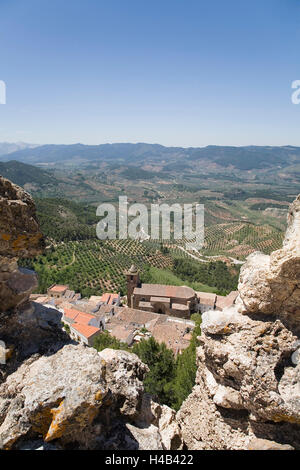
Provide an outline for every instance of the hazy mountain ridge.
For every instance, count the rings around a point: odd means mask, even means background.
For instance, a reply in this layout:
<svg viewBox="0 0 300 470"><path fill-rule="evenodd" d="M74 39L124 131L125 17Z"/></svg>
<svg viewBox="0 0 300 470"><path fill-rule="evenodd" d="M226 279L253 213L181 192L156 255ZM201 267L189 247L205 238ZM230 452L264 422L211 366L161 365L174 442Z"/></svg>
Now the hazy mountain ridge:
<svg viewBox="0 0 300 470"><path fill-rule="evenodd" d="M116 144L86 145L82 144L62 145L45 145L32 148L23 148L11 153L2 154L0 160L14 160L32 164L63 163L70 161L84 162L111 161L126 161L127 163L140 164L147 162L158 162L166 165L184 160L188 166L197 161L209 162L224 167L232 167L242 170L260 169L276 167L285 167L296 164L300 164L300 147L286 146L282 147L260 146L233 147L229 146L211 146L196 148L167 147L157 144L135 143L118 143Z"/></svg>
<svg viewBox="0 0 300 470"><path fill-rule="evenodd" d="M33 148L37 146L34 144L30 144L22 142L12 143L7 142L3 142L1 143L0 144L0 156L4 155L8 155L14 152L28 148Z"/></svg>

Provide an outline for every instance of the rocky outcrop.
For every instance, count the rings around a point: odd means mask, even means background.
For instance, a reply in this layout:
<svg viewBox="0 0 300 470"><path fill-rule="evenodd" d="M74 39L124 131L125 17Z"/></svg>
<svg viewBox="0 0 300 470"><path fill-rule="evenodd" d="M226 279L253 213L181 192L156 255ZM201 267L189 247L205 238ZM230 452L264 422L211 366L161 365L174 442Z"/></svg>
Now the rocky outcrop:
<svg viewBox="0 0 300 470"><path fill-rule="evenodd" d="M182 448L182 437L174 411L157 403L144 392L143 381L147 368L135 354L107 349L99 353L95 349L73 343L62 329L61 314L56 310L29 302L29 295L37 285L36 274L30 271L17 268L17 258L34 256L43 250L44 242L36 219L34 203L28 194L0 176L0 449L42 449L46 450L65 449L176 449Z"/></svg>
<svg viewBox="0 0 300 470"><path fill-rule="evenodd" d="M169 434L178 433L177 449L181 444L181 434L174 415L165 426L165 418L162 424L162 434L159 427L160 414L166 414L165 408L153 402L150 397L145 401L142 380L147 368L134 354L107 349L100 353L93 349L78 345L66 345L51 356L29 357L0 387L0 449L23 448L31 448L33 442L38 442L39 447L51 442L57 448L110 449L163 449L172 442L166 438L166 427Z"/></svg>
<svg viewBox="0 0 300 470"><path fill-rule="evenodd" d="M291 329L300 335L300 195L289 208L288 217L288 227L282 249L273 252L270 257L257 252L249 256L246 264L242 267L239 282L239 295L237 303L240 312L247 314L256 314L275 315L279 318Z"/></svg>
<svg viewBox="0 0 300 470"><path fill-rule="evenodd" d="M19 187L13 184L7 179L0 177L0 311L4 311L20 305L26 301L33 289L37 287L37 282L36 275L29 270L18 268L17 261L18 258L30 257L41 253L44 247L44 240L39 228L36 216L35 206L31 196Z"/></svg>
<svg viewBox="0 0 300 470"><path fill-rule="evenodd" d="M202 333L199 338L200 346L197 351L198 372L194 389L182 406L178 414L178 421L181 426L185 443L189 449L300 449L300 362L297 352L299 347L300 279L300 196L291 206L288 218L288 228L282 249L275 252L268 256L258 253L251 254L242 270L239 283L239 295L235 306L225 309L221 312L211 311L203 314Z"/></svg>

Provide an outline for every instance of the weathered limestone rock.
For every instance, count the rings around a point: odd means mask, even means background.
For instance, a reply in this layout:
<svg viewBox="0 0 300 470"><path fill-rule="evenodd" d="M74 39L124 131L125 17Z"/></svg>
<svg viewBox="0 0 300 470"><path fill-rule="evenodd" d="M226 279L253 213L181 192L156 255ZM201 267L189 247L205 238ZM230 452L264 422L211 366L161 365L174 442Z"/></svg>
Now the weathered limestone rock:
<svg viewBox="0 0 300 470"><path fill-rule="evenodd" d="M241 270L239 285L239 296L236 302L241 313L252 314L261 313L280 316L284 322L299 334L300 332L300 194L290 207L288 215L288 226L282 249L273 252L270 257L257 252L249 256L247 261Z"/></svg>
<svg viewBox="0 0 300 470"><path fill-rule="evenodd" d="M95 349L79 345L66 345L53 354L45 356L33 355L22 363L15 372L11 373L0 387L0 449L31 448L37 440L40 448L53 441L57 448L105 449L175 449L183 447L180 430L176 421L174 411L154 403L150 397L145 401L142 380L147 368L136 355L121 351L106 349L99 354ZM147 413L142 408L142 404L150 407Z"/></svg>
<svg viewBox="0 0 300 470"><path fill-rule="evenodd" d="M179 450L183 448L183 443L181 430L177 421L176 420L176 412L172 409L165 405L164 404L161 408L158 424L158 426L164 450Z"/></svg>
<svg viewBox="0 0 300 470"><path fill-rule="evenodd" d="M17 307L22 304L28 300L30 295L34 289L38 287L38 282L36 273L30 270L22 268L19 268L10 273L6 273L0 272L0 310L8 310L14 307Z"/></svg>
<svg viewBox="0 0 300 470"><path fill-rule="evenodd" d="M70 345L63 348L51 357L43 356L34 361L29 360L24 362L15 373L11 374L0 388L1 401L6 410L5 416L0 429L0 448L10 448L16 440L30 432L42 435L46 443L62 437L65 442L74 440L74 434L79 440L83 430L87 430L98 412L105 394L105 385L101 378L101 363L95 350L91 348Z"/></svg>
<svg viewBox="0 0 300 470"><path fill-rule="evenodd" d="M144 391L142 379L149 368L134 354L120 350L105 349L99 353L104 374L106 379L109 383L112 394L112 401L114 400L115 404L119 404L122 415L134 418L138 416L141 410L142 398Z"/></svg>
<svg viewBox="0 0 300 470"><path fill-rule="evenodd" d="M265 439L253 438L250 442L248 446L248 450L294 450L293 446L279 444L273 441L269 441Z"/></svg>
<svg viewBox="0 0 300 470"><path fill-rule="evenodd" d="M17 307L28 300L30 293L38 286L36 275L31 271L17 268L17 258L34 256L42 252L44 245L44 241L37 222L35 206L31 196L19 187L13 184L8 180L0 176L0 311L8 310L14 307Z"/></svg>
<svg viewBox="0 0 300 470"><path fill-rule="evenodd" d="M202 317L202 333L199 339L201 344L197 351L197 360L198 368L195 386L191 394L183 404L177 415L185 443L189 449L300 449L300 366L299 355L295 353L300 349L299 333L300 293L300 195L291 206L288 218L288 228L283 247L269 256L257 252L251 255L242 269L239 284L239 295L236 305L221 312L211 311L204 313Z"/></svg>
<svg viewBox="0 0 300 470"><path fill-rule="evenodd" d="M99 353L103 370L103 374L106 380L109 384L110 396L108 400L112 408L117 407L126 419L130 419L130 423L127 423L125 433L130 432L130 437L127 435L127 446L129 442L132 449L149 450L156 449L177 450L182 448L182 436L180 428L176 420L176 415L175 411L165 405L161 405L153 401L152 397L148 394L144 393L143 382L143 378L148 369L136 355L125 351L106 349Z"/></svg>
<svg viewBox="0 0 300 470"><path fill-rule="evenodd" d="M38 255L44 248L44 241L37 222L35 205L30 195L21 188L0 176L0 256L5 258L26 257L30 257Z"/></svg>
<svg viewBox="0 0 300 470"><path fill-rule="evenodd" d="M137 427L127 422L126 427L129 432L130 432L131 436L136 443L139 445L135 447L133 443L132 447L134 450L164 450L160 434L158 428L151 424L148 428Z"/></svg>

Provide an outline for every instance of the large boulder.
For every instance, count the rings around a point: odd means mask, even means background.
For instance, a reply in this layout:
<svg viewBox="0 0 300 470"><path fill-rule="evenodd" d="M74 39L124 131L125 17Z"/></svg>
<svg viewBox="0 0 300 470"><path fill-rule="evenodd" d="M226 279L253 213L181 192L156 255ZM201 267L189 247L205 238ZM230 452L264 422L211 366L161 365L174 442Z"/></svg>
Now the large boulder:
<svg viewBox="0 0 300 470"><path fill-rule="evenodd" d="M41 356L36 361L27 360L12 374L0 388L0 414L3 420L0 430L0 448L11 448L14 442L30 433L43 437L46 442L62 438L64 442L74 441L74 436L80 441L84 441L87 436L87 432L97 414L106 393L104 381L102 379L102 367L97 353L94 349L81 346L67 345L52 356Z"/></svg>
<svg viewBox="0 0 300 470"><path fill-rule="evenodd" d="M25 449L34 447L47 449L47 444L52 443L59 449L122 449L126 450L169 449L177 449L182 447L181 432L176 421L174 411L153 401L144 391L142 380L148 369L136 355L125 352L107 349L98 354L95 349L80 345L69 344L48 355L32 355L7 377L0 387L0 449Z"/></svg>

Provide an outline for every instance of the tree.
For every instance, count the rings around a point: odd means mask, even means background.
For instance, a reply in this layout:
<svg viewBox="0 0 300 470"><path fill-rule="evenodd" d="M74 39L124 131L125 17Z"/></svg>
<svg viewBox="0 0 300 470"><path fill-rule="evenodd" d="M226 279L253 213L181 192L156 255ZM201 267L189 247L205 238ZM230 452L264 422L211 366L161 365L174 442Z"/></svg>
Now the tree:
<svg viewBox="0 0 300 470"><path fill-rule="evenodd" d="M70 328L70 327L67 323L63 323L63 326L65 330L69 335L71 331Z"/></svg>
<svg viewBox="0 0 300 470"><path fill-rule="evenodd" d="M176 367L174 380L167 386L166 390L172 400L171 406L176 410L178 410L183 402L188 396L190 394L195 383L195 379L197 370L196 361L196 349L199 344L197 337L201 334L201 330L200 326L201 322L201 315L194 313L193 318L196 324L190 344L178 357L176 361Z"/></svg>
<svg viewBox="0 0 300 470"><path fill-rule="evenodd" d="M149 371L146 375L144 382L145 391L155 396L164 404L171 405L172 399L167 385L174 379L175 367L175 359L172 351L168 349L164 343L160 344L152 337L147 340L143 340L135 345L132 350L144 363L148 365Z"/></svg>
<svg viewBox="0 0 300 470"><path fill-rule="evenodd" d="M126 344L121 342L111 335L106 331L103 332L94 339L93 347L99 352L107 348L115 349L120 350L118 349L128 350L128 348Z"/></svg>

